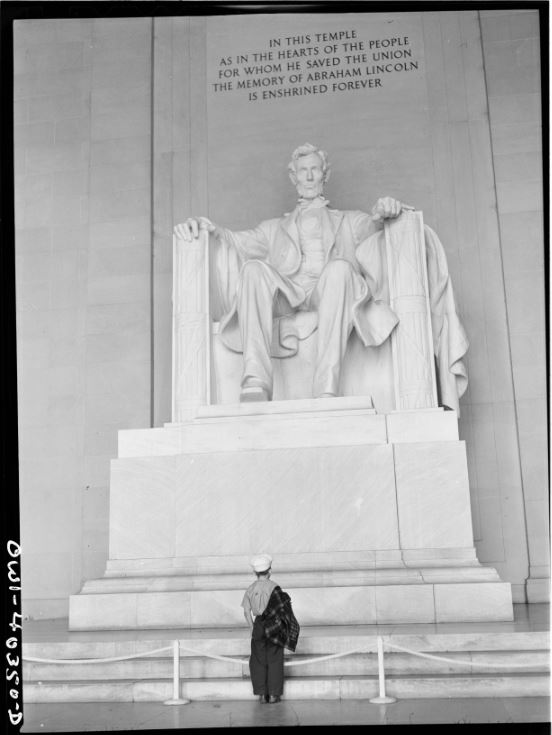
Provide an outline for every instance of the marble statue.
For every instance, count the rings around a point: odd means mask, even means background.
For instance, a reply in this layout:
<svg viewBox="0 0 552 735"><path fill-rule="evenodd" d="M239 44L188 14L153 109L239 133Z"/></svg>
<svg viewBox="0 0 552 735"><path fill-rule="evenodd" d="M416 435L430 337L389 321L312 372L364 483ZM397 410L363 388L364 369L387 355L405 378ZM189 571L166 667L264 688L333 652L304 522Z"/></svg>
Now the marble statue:
<svg viewBox="0 0 552 735"><path fill-rule="evenodd" d="M378 347L388 339L401 319L397 312L398 302L390 303L388 282L395 267L413 275L423 265L432 335L428 353L423 355L426 365L437 361L439 404L458 411L460 397L467 388L467 376L463 359L469 344L457 313L444 250L436 234L429 227L422 225L420 254L416 264L406 255L401 257L402 247L392 255L386 245L384 222L400 222L405 216L414 214L412 207L388 196L377 199L369 214L361 211L341 211L331 208L323 193L330 171L327 153L307 142L293 152L288 168L290 179L297 189L298 201L293 211L281 217L261 222L255 229L235 231L219 226L206 217L191 217L173 229L177 240L193 241L203 229L215 238L219 246L215 270L222 285L221 296L220 339L227 348L243 355L240 401L266 401L272 398L273 378L272 357L283 358L295 355L301 342L317 330L317 345L312 388L313 398L339 396L340 374L349 337L354 330L365 347ZM420 331L413 322L410 336L405 330L402 338L410 343ZM410 352L415 361L419 351L414 345ZM409 369L407 356L403 361L402 372ZM395 259L396 267L390 264L390 257Z"/></svg>
<svg viewBox="0 0 552 735"><path fill-rule="evenodd" d="M297 312L317 312L318 347L313 384L313 397L337 396L342 362L350 332L355 329L366 346L377 346L388 337L398 320L387 304L374 298L377 286L356 256L358 246L381 228L384 219L397 217L403 209L413 209L390 197L379 198L370 214L357 211L340 211L330 208L322 192L330 172L326 153L308 142L293 151L288 173L298 193L298 203L292 213L260 223L255 229L234 232L215 224L205 217L190 218L175 227L176 236L190 242L202 227L236 252L242 263L234 299L221 322L221 338L230 349L243 353L243 372L240 400L271 400L273 379L271 357L284 357L297 352L297 340L308 336L297 320L291 322L287 317Z"/></svg>

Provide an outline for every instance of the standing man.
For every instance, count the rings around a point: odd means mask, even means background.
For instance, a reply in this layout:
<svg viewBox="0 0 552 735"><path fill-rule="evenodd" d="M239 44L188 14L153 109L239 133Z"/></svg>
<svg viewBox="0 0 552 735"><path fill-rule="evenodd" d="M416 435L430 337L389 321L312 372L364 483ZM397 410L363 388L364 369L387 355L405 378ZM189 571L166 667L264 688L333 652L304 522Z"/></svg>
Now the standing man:
<svg viewBox="0 0 552 735"><path fill-rule="evenodd" d="M244 595L242 603L245 618L251 630L251 654L249 664L254 694L258 696L261 703L278 703L283 693L284 671L284 648L295 651L299 633L299 625L293 614L290 596L270 579L272 559L268 554L262 554L252 559L250 563L257 577L256 581L249 586Z"/></svg>
<svg viewBox="0 0 552 735"><path fill-rule="evenodd" d="M236 292L229 310L221 321L221 339L231 350L244 353L240 401L270 400L272 396L273 376L271 357L286 357L297 353L297 340L306 338L311 333L290 333L288 325L281 329L279 321L300 311L317 312L318 345L312 392L313 397L330 397L338 395L342 362L350 333L355 328L365 346L377 346L387 338L398 321L397 315L377 296L380 286L371 274L365 271L356 256L358 246L381 227L383 218L397 217L403 209L401 202L390 197L379 198L369 215L360 211L340 211L329 208L322 191L330 171L326 153L308 142L294 150L288 167L290 179L297 189L298 202L292 213L260 223L255 229L236 232L217 226L205 217L190 218L175 227L175 235L185 240L196 238L200 228L207 229L224 245L237 253L241 265Z"/></svg>

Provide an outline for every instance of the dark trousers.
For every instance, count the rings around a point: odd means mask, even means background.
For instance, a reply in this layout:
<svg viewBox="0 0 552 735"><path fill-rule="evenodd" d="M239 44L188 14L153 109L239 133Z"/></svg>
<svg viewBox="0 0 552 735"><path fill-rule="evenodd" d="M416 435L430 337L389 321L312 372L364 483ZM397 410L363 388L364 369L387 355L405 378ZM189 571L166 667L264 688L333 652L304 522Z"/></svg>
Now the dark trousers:
<svg viewBox="0 0 552 735"><path fill-rule="evenodd" d="M265 694L273 696L281 696L283 692L284 672L284 648L267 640L264 634L264 629L260 616L255 618L252 634L251 647L251 654L249 662L250 672L253 688L253 693L257 695Z"/></svg>

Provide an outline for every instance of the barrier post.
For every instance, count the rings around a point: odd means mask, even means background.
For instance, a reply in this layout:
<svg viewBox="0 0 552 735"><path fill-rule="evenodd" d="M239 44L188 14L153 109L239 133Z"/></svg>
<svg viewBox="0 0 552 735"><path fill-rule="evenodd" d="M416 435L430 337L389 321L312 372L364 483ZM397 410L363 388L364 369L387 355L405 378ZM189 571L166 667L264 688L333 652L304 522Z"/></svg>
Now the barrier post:
<svg viewBox="0 0 552 735"><path fill-rule="evenodd" d="M393 703L397 701L395 698L386 696L385 687L385 676L384 663L383 644L383 640L381 636L377 636L378 667L379 697L369 699L370 703L384 704Z"/></svg>
<svg viewBox="0 0 552 735"><path fill-rule="evenodd" d="M179 641L174 639L173 644L173 697L163 703L166 705L178 705L187 704L191 701L180 697L180 658Z"/></svg>

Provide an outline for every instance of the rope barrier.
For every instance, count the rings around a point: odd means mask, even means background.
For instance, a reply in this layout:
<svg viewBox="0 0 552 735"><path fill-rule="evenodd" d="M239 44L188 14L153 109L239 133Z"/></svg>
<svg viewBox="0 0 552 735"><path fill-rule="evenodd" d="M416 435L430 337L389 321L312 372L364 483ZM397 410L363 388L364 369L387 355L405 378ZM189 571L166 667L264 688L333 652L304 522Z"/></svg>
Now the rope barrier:
<svg viewBox="0 0 552 735"><path fill-rule="evenodd" d="M357 650L352 650L341 653L322 656L317 657L299 661L289 661L284 663L284 666L299 666L310 663L333 659L335 659L357 653L366 653L368 652L361 649L355 649Z"/></svg>
<svg viewBox="0 0 552 735"><path fill-rule="evenodd" d="M37 657L23 656L24 661L37 663L70 664L108 663L134 659L173 650L173 691L172 698L164 702L165 705L178 705L187 704L191 701L180 697L180 658L181 650L212 659L244 665L249 663L249 659L239 659L207 653L202 651L181 645L178 640L174 640L170 647L165 647L146 652L117 657L86 659L42 659ZM330 659L339 658L363 651L356 649L340 653L327 655L294 662L285 662L283 666L297 666Z"/></svg>
<svg viewBox="0 0 552 735"><path fill-rule="evenodd" d="M176 705L187 704L191 701L180 697L180 649L178 640L174 640L172 645L173 653L173 694L172 698L164 702L165 705Z"/></svg>
<svg viewBox="0 0 552 735"><path fill-rule="evenodd" d="M227 662L243 664L248 664L248 659L240 659L214 654L212 654L195 649L180 645L180 650L185 651L216 660Z"/></svg>
<svg viewBox="0 0 552 735"><path fill-rule="evenodd" d="M122 657L83 659L46 659L24 656L23 660L31 662L42 663L62 664L93 663L103 663L121 661L132 659L167 651L172 650L172 646L151 651ZM320 656L299 661L286 661L283 666L299 666L311 663L347 656L356 653L368 653L360 649L356 649L340 653ZM239 659L215 654L211 654L200 650L180 645L180 650L189 652L197 655L216 660L244 665L249 665L249 659Z"/></svg>
<svg viewBox="0 0 552 735"><path fill-rule="evenodd" d="M383 647L383 640L381 636L377 636L378 669L379 697L369 699L370 703L379 704L387 704L396 702L395 698L386 696L385 685L384 656Z"/></svg>
<svg viewBox="0 0 552 735"><path fill-rule="evenodd" d="M366 653L361 649L353 649L345 652L320 656L299 661L286 661L283 666L299 666L321 661L347 656L356 653ZM226 661L234 663L239 663L243 665L249 665L249 659L239 659L208 653L195 649L189 647L181 646L181 650L185 650L192 653L217 660Z"/></svg>
<svg viewBox="0 0 552 735"><path fill-rule="evenodd" d="M157 649L150 651L125 656L105 658L81 659L47 659L25 656L22 657L24 661L39 663L66 664L77 664L100 663L104 663L121 661L133 659L168 651L173 649L172 645L167 647Z"/></svg>
<svg viewBox="0 0 552 735"><path fill-rule="evenodd" d="M399 645L393 644L386 640L385 644L389 648L411 654L418 657L464 665L475 666L484 666L488 668L498 667L501 668L523 668L534 667L534 664L506 664L483 662L466 661L461 659L454 659L447 657L423 653L419 651L415 651ZM396 702L395 698L386 696L385 687L384 653L383 648L384 643L382 635L377 637L378 653L378 668L379 690L379 696L369 700L371 703L384 704Z"/></svg>
<svg viewBox="0 0 552 735"><path fill-rule="evenodd" d="M442 656L437 656L416 651L385 641L385 645L396 650L399 650L420 657L435 660L448 662L456 664L475 666L506 668L530 668L535 666L535 664L494 663L471 661L450 658Z"/></svg>
<svg viewBox="0 0 552 735"><path fill-rule="evenodd" d="M186 704L190 701L180 697L180 669L181 651L186 651L199 656L246 666L250 659L241 659L209 653L181 645L179 640L173 640L172 645L165 647L125 656L87 659L49 659L26 656L22 657L24 661L36 663L73 664L109 663L141 658L169 651L173 652L173 697L163 703L169 705L177 705ZM384 645L392 649L423 658L451 663L460 665L515 669L532 668L536 664L495 663L457 659L425 653L407 648L391 642L381 636L377 636L378 675L379 691L379 696L368 700L372 703L383 704L396 702L396 698L387 696L385 688ZM298 661L286 661L283 666L299 666L343 657L359 653L372 653L363 649L352 649L344 652L319 656Z"/></svg>

